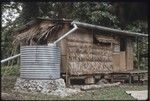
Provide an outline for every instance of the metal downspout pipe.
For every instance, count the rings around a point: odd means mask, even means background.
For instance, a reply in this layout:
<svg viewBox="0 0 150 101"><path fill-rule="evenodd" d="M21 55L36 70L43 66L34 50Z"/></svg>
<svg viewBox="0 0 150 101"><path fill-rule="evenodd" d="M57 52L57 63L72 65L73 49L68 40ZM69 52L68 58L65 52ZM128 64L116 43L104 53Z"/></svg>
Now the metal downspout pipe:
<svg viewBox="0 0 150 101"><path fill-rule="evenodd" d="M16 55L15 55L11 57L1 60L1 63L4 63L5 62L13 59L16 58L22 54L18 54Z"/></svg>
<svg viewBox="0 0 150 101"><path fill-rule="evenodd" d="M54 44L58 43L60 41L68 35L78 29L77 25L75 24L73 24L74 28L68 32L58 39L52 44Z"/></svg>

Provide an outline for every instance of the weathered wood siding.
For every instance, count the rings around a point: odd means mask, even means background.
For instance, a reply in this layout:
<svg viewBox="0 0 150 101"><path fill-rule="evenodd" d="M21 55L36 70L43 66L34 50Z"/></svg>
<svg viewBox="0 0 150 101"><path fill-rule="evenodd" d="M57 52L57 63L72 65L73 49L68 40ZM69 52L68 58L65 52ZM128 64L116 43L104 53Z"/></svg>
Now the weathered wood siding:
<svg viewBox="0 0 150 101"><path fill-rule="evenodd" d="M126 63L125 52L123 51L124 52L113 53L113 72L127 71L126 70Z"/></svg>
<svg viewBox="0 0 150 101"><path fill-rule="evenodd" d="M125 58L126 60L125 51L122 51L121 53L120 51L120 71L126 71L126 61Z"/></svg>
<svg viewBox="0 0 150 101"><path fill-rule="evenodd" d="M119 52L117 53L113 53L113 72L118 72L120 69L120 53Z"/></svg>
<svg viewBox="0 0 150 101"><path fill-rule="evenodd" d="M123 51L119 48L124 47L124 49L126 49L126 45L125 46L121 46L122 44L126 44L126 42L125 40L125 43L120 44L122 43L120 42L124 39L121 38L121 40L119 36L116 36L116 43L114 43L113 48L113 71L116 72L120 72L128 70L126 68L126 50L124 50Z"/></svg>
<svg viewBox="0 0 150 101"><path fill-rule="evenodd" d="M131 38L129 38L131 37L127 38L127 42L126 51L126 70L133 70L133 43Z"/></svg>
<svg viewBox="0 0 150 101"><path fill-rule="evenodd" d="M66 48L67 45L67 41L65 37L64 39L59 42L58 44L60 48L61 54L61 67L60 71L61 69L61 73L65 73L66 72L67 62L67 46ZM59 30L58 37L57 39L64 35L66 33L70 30L67 24L64 24L63 28L60 32Z"/></svg>

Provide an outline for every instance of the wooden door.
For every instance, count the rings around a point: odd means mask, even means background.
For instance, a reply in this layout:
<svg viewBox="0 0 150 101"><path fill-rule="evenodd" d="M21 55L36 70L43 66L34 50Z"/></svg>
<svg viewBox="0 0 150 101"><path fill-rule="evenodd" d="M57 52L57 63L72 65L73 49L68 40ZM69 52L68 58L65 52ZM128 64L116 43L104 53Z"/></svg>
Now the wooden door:
<svg viewBox="0 0 150 101"><path fill-rule="evenodd" d="M124 51L122 52L113 53L113 71L115 72L126 71L126 63L125 52Z"/></svg>

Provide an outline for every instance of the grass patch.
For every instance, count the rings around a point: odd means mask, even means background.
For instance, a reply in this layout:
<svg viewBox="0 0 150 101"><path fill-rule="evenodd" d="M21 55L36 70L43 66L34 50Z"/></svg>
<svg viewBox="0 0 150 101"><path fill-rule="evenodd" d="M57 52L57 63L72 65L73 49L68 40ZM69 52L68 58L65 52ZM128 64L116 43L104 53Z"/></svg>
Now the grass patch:
<svg viewBox="0 0 150 101"><path fill-rule="evenodd" d="M123 86L113 87L101 88L96 90L88 91L79 93L76 95L66 97L62 98L57 96L48 95L39 93L26 93L12 92L8 93L10 94L10 97L5 98L7 99L11 99L11 97L16 100L135 100L134 98L129 95L125 93L125 91L130 90L146 90L148 88L147 85L121 85Z"/></svg>
<svg viewBox="0 0 150 101"><path fill-rule="evenodd" d="M7 98L5 97L1 97L5 99L4 100L14 99L15 100L62 100L63 98L57 96L49 95L38 93L25 93L21 92L23 93L17 92L8 93L10 94Z"/></svg>
<svg viewBox="0 0 150 101"><path fill-rule="evenodd" d="M16 81L17 77L19 77L20 73L19 72L20 66L16 65L12 66L5 66L1 67L1 85L2 89L1 90L5 92L10 92L13 88Z"/></svg>
<svg viewBox="0 0 150 101"><path fill-rule="evenodd" d="M134 98L129 95L125 93L125 91L130 90L144 90L148 89L147 85L123 85L121 86L116 87L112 87L102 88L97 90L89 91L85 93L76 95L76 96L68 97L65 99L74 100L135 100Z"/></svg>
<svg viewBox="0 0 150 101"><path fill-rule="evenodd" d="M20 72L19 73L20 67L21 66L15 65L11 66L5 66L1 67L1 76L19 76Z"/></svg>

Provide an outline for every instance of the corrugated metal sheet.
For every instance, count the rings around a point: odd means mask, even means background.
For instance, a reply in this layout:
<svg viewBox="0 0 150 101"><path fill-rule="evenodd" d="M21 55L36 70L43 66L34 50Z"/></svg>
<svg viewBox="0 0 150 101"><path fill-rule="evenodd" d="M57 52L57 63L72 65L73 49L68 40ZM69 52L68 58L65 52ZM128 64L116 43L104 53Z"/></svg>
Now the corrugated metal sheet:
<svg viewBox="0 0 150 101"><path fill-rule="evenodd" d="M55 45L52 45L48 46L21 46L21 65L20 76L21 78L32 79L53 79L60 78L60 49Z"/></svg>

